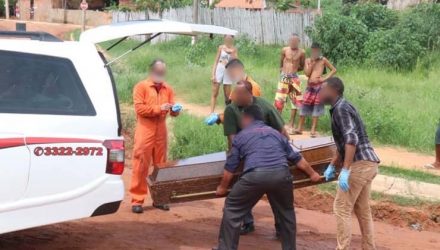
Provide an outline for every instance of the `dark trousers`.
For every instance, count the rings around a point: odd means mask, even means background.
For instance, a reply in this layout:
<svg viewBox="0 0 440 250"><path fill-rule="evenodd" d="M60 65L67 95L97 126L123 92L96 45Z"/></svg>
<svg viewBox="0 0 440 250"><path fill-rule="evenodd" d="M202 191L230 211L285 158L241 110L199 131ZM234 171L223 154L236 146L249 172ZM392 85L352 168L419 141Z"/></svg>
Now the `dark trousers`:
<svg viewBox="0 0 440 250"><path fill-rule="evenodd" d="M252 210L250 210L243 218L243 225L251 224L252 223L253 225L254 221L254 218L252 212Z"/></svg>
<svg viewBox="0 0 440 250"><path fill-rule="evenodd" d="M243 218L242 224L245 225L249 224L253 224L254 223L254 219L253 214L251 209ZM273 211L275 222L275 227L276 233L278 236L279 232L279 225L277 217L277 213L274 209L274 205L273 207L271 203L271 207ZM271 202L270 199L269 202Z"/></svg>
<svg viewBox="0 0 440 250"><path fill-rule="evenodd" d="M292 177L288 169L282 169L263 171L255 171L247 173L241 177L239 181L235 184L226 199L220 231L219 238L219 250L234 250L238 248L240 233L240 229L243 218L254 206L265 193L269 200L278 222L279 226L281 241L283 250L291 250L296 249L296 223L293 202L293 190Z"/></svg>

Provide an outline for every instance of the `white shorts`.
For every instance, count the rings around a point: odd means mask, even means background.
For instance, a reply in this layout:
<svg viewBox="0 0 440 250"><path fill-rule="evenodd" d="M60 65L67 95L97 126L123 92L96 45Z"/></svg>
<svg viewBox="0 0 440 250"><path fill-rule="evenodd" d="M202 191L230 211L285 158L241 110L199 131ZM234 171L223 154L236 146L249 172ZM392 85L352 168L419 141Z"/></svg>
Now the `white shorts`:
<svg viewBox="0 0 440 250"><path fill-rule="evenodd" d="M222 84L227 85L231 85L232 83L232 82L228 75L226 71L225 65L224 65L220 63L217 66L215 74L215 78L216 82Z"/></svg>

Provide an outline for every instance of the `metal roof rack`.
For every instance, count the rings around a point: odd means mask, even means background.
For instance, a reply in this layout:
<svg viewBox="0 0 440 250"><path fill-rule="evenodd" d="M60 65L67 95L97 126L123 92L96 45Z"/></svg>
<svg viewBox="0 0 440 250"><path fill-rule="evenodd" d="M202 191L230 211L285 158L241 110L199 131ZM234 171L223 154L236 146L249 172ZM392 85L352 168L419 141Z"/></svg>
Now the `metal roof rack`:
<svg viewBox="0 0 440 250"><path fill-rule="evenodd" d="M62 40L48 33L44 32L35 32L15 31L0 31L0 38L6 37L9 38L26 38L32 40L36 40L50 42L62 42Z"/></svg>

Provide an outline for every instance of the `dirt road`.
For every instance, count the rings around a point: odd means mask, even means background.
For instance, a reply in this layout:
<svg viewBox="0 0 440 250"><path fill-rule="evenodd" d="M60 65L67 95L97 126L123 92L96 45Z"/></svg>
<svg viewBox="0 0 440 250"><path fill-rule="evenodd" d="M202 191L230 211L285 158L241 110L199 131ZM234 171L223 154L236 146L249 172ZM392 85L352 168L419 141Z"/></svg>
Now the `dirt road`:
<svg viewBox="0 0 440 250"><path fill-rule="evenodd" d="M35 249L157 249L165 250L170 249L209 249L216 244L223 203L224 199L219 199L171 205L171 211L166 212L151 208L151 200L147 201L145 213L140 215L131 214L127 196L117 214L52 225L0 235L0 249L22 250ZM335 221L332 214L300 209L296 209L298 224L298 249L335 249ZM425 231L420 232L411 230L407 227L398 227L377 221L375 225L377 242L379 249L419 249L424 250L437 249L440 244L440 233ZM262 200L257 205L254 211L256 218L256 232L251 235L240 237L240 249L280 249L280 243L273 238L273 218L270 207L266 201ZM354 221L353 249L360 249L360 234L357 225ZM331 211L331 203L319 197L320 206L326 207ZM124 174L124 179L129 180L130 171L128 168Z"/></svg>
<svg viewBox="0 0 440 250"><path fill-rule="evenodd" d="M65 40L69 40L70 38L66 36L72 31L81 27L79 25L67 24L52 23L36 22L29 22L31 21L27 22L26 21L27 31L43 31L51 34L58 37L59 38ZM15 20L0 20L0 30L6 30L15 31L16 27L15 26L17 21Z"/></svg>

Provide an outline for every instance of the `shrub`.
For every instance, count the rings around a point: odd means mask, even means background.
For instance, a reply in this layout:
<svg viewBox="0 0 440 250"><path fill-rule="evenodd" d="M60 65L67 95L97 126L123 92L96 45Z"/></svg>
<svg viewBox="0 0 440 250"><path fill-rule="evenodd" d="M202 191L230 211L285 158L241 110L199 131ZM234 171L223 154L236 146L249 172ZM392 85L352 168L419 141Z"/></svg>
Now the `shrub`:
<svg viewBox="0 0 440 250"><path fill-rule="evenodd" d="M400 28L409 30L413 34L423 47L430 49L436 49L440 48L440 4L421 4L411 10L403 16L400 26Z"/></svg>
<svg viewBox="0 0 440 250"><path fill-rule="evenodd" d="M395 69L412 70L416 65L419 57L424 54L424 49L420 44L415 34L406 29L396 29L398 28L387 31L378 31L369 36L370 38L365 47L368 59L368 62L379 67L384 66Z"/></svg>
<svg viewBox="0 0 440 250"><path fill-rule="evenodd" d="M239 54L248 55L253 55L253 56L257 55L258 52L256 43L252 40L246 35L242 35L237 39L236 40L235 44L236 46Z"/></svg>
<svg viewBox="0 0 440 250"><path fill-rule="evenodd" d="M206 66L207 62L206 59L206 55L207 51L216 51L216 46L214 45L219 43L218 39L211 40L211 39L204 37L203 37L198 40L196 44L192 45L188 44L186 49L185 50L185 60L188 65L197 66Z"/></svg>
<svg viewBox="0 0 440 250"><path fill-rule="evenodd" d="M396 26L398 22L398 16L396 11L389 9L385 6L379 4L369 3L367 4L358 4L353 6L350 10L350 14L358 20L359 20L366 25L369 31L374 31L381 30L390 29Z"/></svg>
<svg viewBox="0 0 440 250"><path fill-rule="evenodd" d="M0 0L0 16L4 16L5 14L5 5L4 0Z"/></svg>
<svg viewBox="0 0 440 250"><path fill-rule="evenodd" d="M187 47L185 51L185 58L188 65L205 66L209 63L212 63L213 58L209 58L207 62L206 54L210 52L216 52L219 45L223 43L223 38L220 36L216 36L213 40L207 37L203 37L197 41L196 45L190 46L188 42ZM258 50L255 42L245 35L235 39L235 45L238 49L239 55L249 55L253 56L257 55Z"/></svg>
<svg viewBox="0 0 440 250"><path fill-rule="evenodd" d="M316 20L313 28L308 27L307 32L313 41L317 42L321 45L324 55L334 62L355 63L362 62L364 55L364 45L368 38L368 31L366 25L352 16L347 16L334 12L329 12Z"/></svg>

